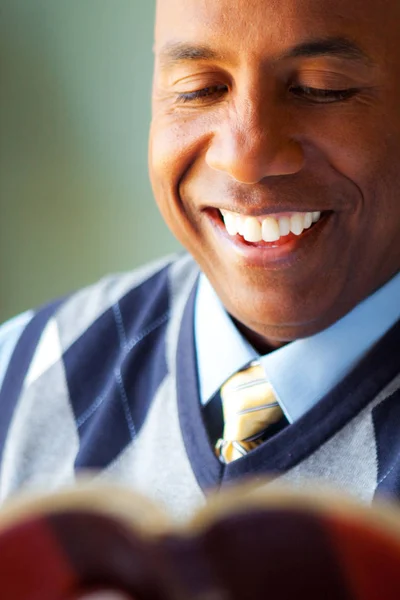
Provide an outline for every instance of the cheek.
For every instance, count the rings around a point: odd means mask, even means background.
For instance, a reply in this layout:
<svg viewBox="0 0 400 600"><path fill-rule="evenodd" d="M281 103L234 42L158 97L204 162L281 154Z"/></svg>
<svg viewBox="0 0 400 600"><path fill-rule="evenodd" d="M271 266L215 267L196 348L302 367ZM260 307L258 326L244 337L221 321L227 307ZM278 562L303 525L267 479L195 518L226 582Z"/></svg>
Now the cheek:
<svg viewBox="0 0 400 600"><path fill-rule="evenodd" d="M166 186L170 189L176 189L180 181L193 162L201 154L202 148L207 145L208 133L207 123L203 119L190 115L159 114L153 117L150 131L149 160L150 177L154 186L161 186L164 190Z"/></svg>
<svg viewBox="0 0 400 600"><path fill-rule="evenodd" d="M335 172L353 182L360 190L364 197L375 191L377 183L382 180L382 174L389 169L393 162L393 157L399 155L400 141L400 129L395 133L393 119L389 121L387 113L380 106L366 105L360 103L346 108L328 118L326 114L307 119L307 130L304 135L309 138L313 146L328 162L330 166Z"/></svg>
<svg viewBox="0 0 400 600"><path fill-rule="evenodd" d="M357 277L363 271L365 281L371 281L371 289L387 280L399 267L400 239L400 204L397 191L400 187L400 134L399 119L396 110L384 112L375 107L361 107L358 114L348 115L342 120L346 127L337 122L327 121L314 130L314 143L320 153L324 155L334 171L354 183L360 191L360 201L355 212L347 217L347 226L353 239L352 254L352 261L355 267L352 277Z"/></svg>
<svg viewBox="0 0 400 600"><path fill-rule="evenodd" d="M149 150L149 173L155 199L167 224L179 241L189 249L193 243L193 229L196 229L195 216L190 214L190 206L183 205L179 190L180 183L192 166L198 159L207 143L204 129L196 119L181 117L178 121L170 116L164 115L153 119L150 131Z"/></svg>
<svg viewBox="0 0 400 600"><path fill-rule="evenodd" d="M400 204L397 199L397 191L400 185L400 170L398 166L400 158L400 133L393 129L393 124L385 124L383 118L372 120L367 127L368 120L364 120L364 125L357 123L350 125L343 140L336 145L340 150L332 153L331 165L339 172L353 181L361 191L363 201L358 224L360 231L367 234L372 245L376 242L380 245L385 244L385 230L389 241L394 233L398 234L400 213Z"/></svg>

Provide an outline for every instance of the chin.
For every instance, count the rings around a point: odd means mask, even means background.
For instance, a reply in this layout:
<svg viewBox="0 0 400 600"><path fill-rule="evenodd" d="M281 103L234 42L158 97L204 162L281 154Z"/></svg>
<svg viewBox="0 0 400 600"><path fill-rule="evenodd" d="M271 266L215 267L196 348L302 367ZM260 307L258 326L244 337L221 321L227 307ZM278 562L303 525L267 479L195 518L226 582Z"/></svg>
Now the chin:
<svg viewBox="0 0 400 600"><path fill-rule="evenodd" d="M233 297L228 291L216 288L218 294L229 314L246 329L254 332L270 343L274 342L278 345L313 335L327 328L341 317L336 299L315 291L311 294L299 294L298 290L262 291L249 288L243 293L236 293ZM244 289L243 285L235 289Z"/></svg>

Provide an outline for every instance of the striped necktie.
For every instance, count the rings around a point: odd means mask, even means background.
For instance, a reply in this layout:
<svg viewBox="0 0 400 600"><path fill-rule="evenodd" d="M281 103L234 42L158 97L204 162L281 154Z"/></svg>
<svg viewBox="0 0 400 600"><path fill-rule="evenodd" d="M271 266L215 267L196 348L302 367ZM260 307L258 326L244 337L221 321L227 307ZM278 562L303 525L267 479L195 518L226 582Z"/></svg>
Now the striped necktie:
<svg viewBox="0 0 400 600"><path fill-rule="evenodd" d="M250 365L233 375L221 388L220 392L222 403L224 422L223 436L218 441L216 445L216 453L222 462L229 463L245 455L256 447L262 442L268 428L282 419L283 413L272 388L265 375L264 370L258 361L253 361Z"/></svg>

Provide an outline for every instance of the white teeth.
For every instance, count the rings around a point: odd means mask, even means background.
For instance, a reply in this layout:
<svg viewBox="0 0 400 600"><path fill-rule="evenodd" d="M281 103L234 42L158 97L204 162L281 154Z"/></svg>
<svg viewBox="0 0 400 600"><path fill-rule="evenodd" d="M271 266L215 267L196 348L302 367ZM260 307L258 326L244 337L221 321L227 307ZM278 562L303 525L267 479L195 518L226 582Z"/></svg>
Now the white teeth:
<svg viewBox="0 0 400 600"><path fill-rule="evenodd" d="M321 218L321 211L309 212L300 212L276 217L269 215L263 218L249 217L225 210L221 210L226 229L229 235L234 236L238 234L242 236L246 241L254 243L264 240L266 242L274 242L292 233L299 237L304 230L309 228Z"/></svg>
<svg viewBox="0 0 400 600"><path fill-rule="evenodd" d="M258 242L262 240L261 225L258 220L254 217L248 217L244 219L243 236L246 241L251 242Z"/></svg>
<svg viewBox="0 0 400 600"><path fill-rule="evenodd" d="M245 218L240 215L236 215L236 219L237 223L236 224L238 233L242 236L244 235L244 224Z"/></svg>
<svg viewBox="0 0 400 600"><path fill-rule="evenodd" d="M227 231L232 237L238 233L237 226L237 218L234 214L230 213L224 213L224 220Z"/></svg>
<svg viewBox="0 0 400 600"><path fill-rule="evenodd" d="M295 235L299 235L303 232L304 228L304 218L302 214L300 213L294 213L290 218L290 226L291 232L295 234Z"/></svg>
<svg viewBox="0 0 400 600"><path fill-rule="evenodd" d="M312 219L312 213L309 212L304 214L304 228L307 229L311 226L313 222Z"/></svg>
<svg viewBox="0 0 400 600"><path fill-rule="evenodd" d="M279 226L280 236L287 236L290 232L290 218L286 216L284 216L279 218Z"/></svg>
<svg viewBox="0 0 400 600"><path fill-rule="evenodd" d="M279 240L280 236L280 232L278 223L276 219L272 217L266 217L262 222L262 239L267 242L273 242Z"/></svg>

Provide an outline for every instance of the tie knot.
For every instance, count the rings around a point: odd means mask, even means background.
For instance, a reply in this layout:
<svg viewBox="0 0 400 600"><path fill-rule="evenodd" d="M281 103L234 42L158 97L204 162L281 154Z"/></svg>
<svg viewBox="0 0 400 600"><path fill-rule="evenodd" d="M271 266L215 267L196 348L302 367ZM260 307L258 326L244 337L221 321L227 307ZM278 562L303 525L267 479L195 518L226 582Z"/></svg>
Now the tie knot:
<svg viewBox="0 0 400 600"><path fill-rule="evenodd" d="M234 374L221 388L220 393L223 407L224 423L223 437L217 442L217 452L226 463L246 454L260 443L263 435L270 425L280 420L283 414L271 385L266 377L264 370L258 361L254 361L247 367Z"/></svg>

